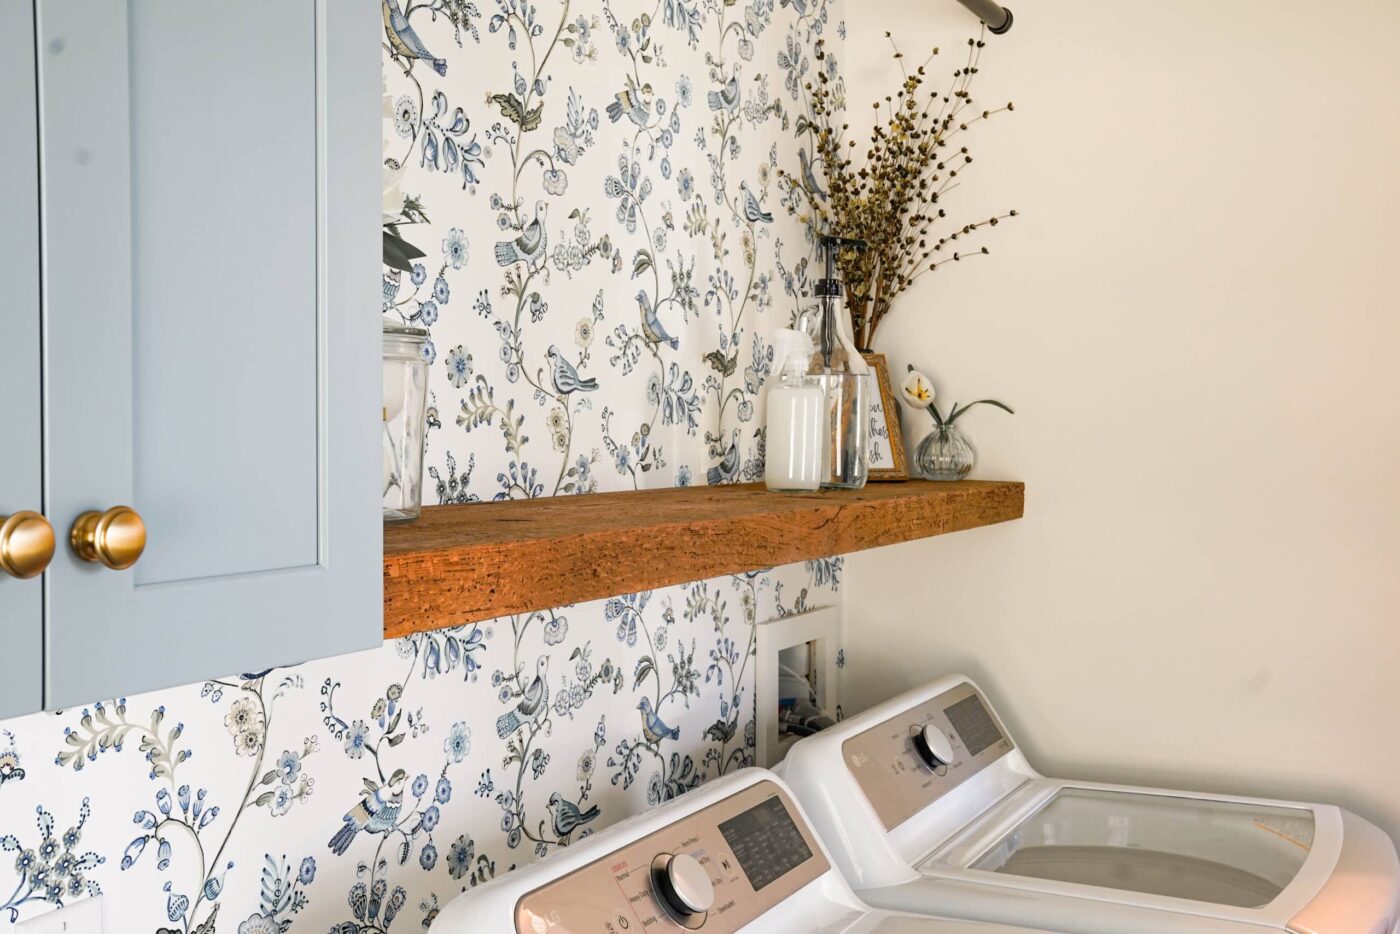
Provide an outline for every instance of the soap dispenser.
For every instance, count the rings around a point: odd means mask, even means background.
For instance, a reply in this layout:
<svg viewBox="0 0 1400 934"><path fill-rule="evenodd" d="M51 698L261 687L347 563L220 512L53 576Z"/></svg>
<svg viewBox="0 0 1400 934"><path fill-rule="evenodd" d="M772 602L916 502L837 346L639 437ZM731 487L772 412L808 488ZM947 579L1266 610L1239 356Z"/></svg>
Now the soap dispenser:
<svg viewBox="0 0 1400 934"><path fill-rule="evenodd" d="M816 281L814 290L821 306L816 348L808 370L824 391L823 466L822 487L860 489L865 485L869 472L870 423L873 382L869 367L855 346L850 317L844 302L844 290L835 261L840 250L865 251L866 241L823 235L818 244L824 252L825 276Z"/></svg>
<svg viewBox="0 0 1400 934"><path fill-rule="evenodd" d="M769 490L782 492L815 491L821 488L824 444L823 420L825 394L815 379L807 374L814 348L811 337L800 330L782 329L775 334L775 354L780 369L777 382L767 390L767 426L765 448L765 485Z"/></svg>

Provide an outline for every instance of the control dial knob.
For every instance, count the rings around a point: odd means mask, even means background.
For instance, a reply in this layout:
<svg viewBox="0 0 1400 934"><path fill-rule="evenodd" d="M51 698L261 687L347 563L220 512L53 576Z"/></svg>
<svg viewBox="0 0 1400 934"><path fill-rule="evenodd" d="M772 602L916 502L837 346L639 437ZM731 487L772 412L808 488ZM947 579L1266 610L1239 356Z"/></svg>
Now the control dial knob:
<svg viewBox="0 0 1400 934"><path fill-rule="evenodd" d="M929 768L934 770L951 765L954 756L951 744L946 735L933 724L929 723L913 732L913 744L918 755Z"/></svg>
<svg viewBox="0 0 1400 934"><path fill-rule="evenodd" d="M668 913L682 926L693 929L699 927L715 900L714 888L707 871L696 858L688 854L659 854L652 863L652 879L658 898Z"/></svg>

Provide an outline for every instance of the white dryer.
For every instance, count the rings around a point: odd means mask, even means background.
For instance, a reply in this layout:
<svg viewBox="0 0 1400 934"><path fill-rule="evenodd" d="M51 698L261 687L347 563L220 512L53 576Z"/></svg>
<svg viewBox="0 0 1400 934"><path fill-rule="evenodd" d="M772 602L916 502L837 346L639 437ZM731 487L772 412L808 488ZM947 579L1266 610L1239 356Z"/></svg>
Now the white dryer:
<svg viewBox="0 0 1400 934"><path fill-rule="evenodd" d="M1400 929L1400 866L1391 838L1361 818L1332 806L1044 778L1032 769L982 692L967 678L953 676L914 690L794 744L776 771L786 779L857 894L871 905L1089 934L1148 931L1259 934L1268 929L1308 934L1386 934Z"/></svg>
<svg viewBox="0 0 1400 934"><path fill-rule="evenodd" d="M713 781L669 803L583 839L545 859L462 894L445 907L432 926L433 934L632 934L695 931L717 934L1029 934L1026 929L874 910L859 901L838 872L783 782L764 770L748 769Z"/></svg>

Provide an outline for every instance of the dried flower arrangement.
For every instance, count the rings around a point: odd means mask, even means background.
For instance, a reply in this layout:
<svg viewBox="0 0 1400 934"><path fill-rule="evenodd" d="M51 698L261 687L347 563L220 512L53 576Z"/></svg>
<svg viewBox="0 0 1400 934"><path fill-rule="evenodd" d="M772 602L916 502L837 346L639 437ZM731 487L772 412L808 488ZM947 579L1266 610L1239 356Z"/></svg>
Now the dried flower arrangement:
<svg viewBox="0 0 1400 934"><path fill-rule="evenodd" d="M827 57L820 41L815 49L817 81L805 84L810 97L810 126L815 136L815 155L810 165L803 154L801 175L779 172L791 195L784 199L790 210L819 232L867 241L866 252L843 252L838 258L858 348L869 350L878 325L890 311L892 300L923 274L947 263L990 252L984 245L968 253L961 245L971 233L1017 214L1016 210L959 226L939 236L932 228L947 216L941 202L973 160L968 148L956 139L974 125L998 113L1015 110L1012 103L993 109L976 110L971 91L984 47L985 25L981 37L969 39L966 61L955 70L948 91L925 91L926 66L938 49L910 74L890 33L886 33L905 78L896 94L874 103L877 119L862 166L854 165L855 140L844 140L849 123L839 122L845 101L820 63ZM828 190L820 189L813 168L823 172Z"/></svg>

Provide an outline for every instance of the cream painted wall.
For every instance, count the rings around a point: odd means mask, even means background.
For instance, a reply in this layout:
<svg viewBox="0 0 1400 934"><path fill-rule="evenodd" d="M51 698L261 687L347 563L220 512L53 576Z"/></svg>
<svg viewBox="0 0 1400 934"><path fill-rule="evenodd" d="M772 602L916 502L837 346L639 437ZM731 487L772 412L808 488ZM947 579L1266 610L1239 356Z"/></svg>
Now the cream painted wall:
<svg viewBox="0 0 1400 934"><path fill-rule="evenodd" d="M938 271L905 297L876 340L898 375L910 361L933 373L944 402L991 394L1018 407L1016 417L979 409L965 423L982 456L976 475L1027 480L1027 518L1015 524L854 556L849 563L846 697L856 710L937 674L962 669L984 682L1041 770L1067 775L1335 801L1400 832L1400 455L1400 181L1400 5L1372 0L1338 6L1312 0L1014 1L1016 28L990 41L978 88L987 103L1015 100L1016 112L976 133L973 175L947 206L968 219L1010 206L1023 214L987 239L994 255ZM952 0L863 0L846 51L854 112L892 84L882 30L896 28L909 54L934 41L953 52L975 24ZM904 413L912 448L928 420Z"/></svg>

